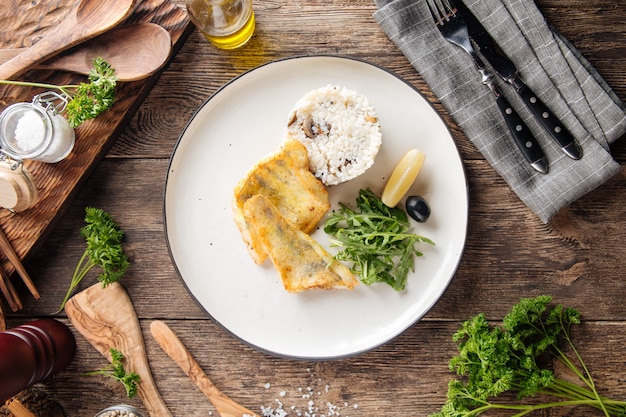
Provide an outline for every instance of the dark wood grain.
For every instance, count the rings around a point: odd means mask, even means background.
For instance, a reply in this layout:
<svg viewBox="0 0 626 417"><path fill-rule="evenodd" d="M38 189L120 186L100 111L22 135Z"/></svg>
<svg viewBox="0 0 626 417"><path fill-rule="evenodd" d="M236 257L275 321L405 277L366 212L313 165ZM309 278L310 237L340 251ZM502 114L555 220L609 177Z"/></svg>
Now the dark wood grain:
<svg viewBox="0 0 626 417"><path fill-rule="evenodd" d="M0 224L20 256L27 257L32 249L36 251L41 239L49 232L57 217L62 214L75 195L78 188L101 160L158 78L157 74L143 80L118 84L115 106L95 120L88 121L76 129L76 144L71 154L58 164L48 164L28 160L23 163L32 174L34 182L39 191L39 196L32 208L16 213L5 210L0 211ZM19 47L35 43L68 14L68 3L75 7L76 2L18 2L10 7L1 7L3 15L2 21L10 22L18 28L4 27L0 39L0 47ZM186 36L189 23L185 12L168 0L147 0L138 3L130 16L120 24L143 22L149 22L161 25L170 33L174 49L178 51ZM85 81L85 77L74 74L38 70L26 73L19 80L42 82L58 85L75 85ZM0 104L3 109L9 104L20 102L31 102L33 95L43 92L40 88L1 85L0 90ZM12 270L11 264L4 264L8 271Z"/></svg>
<svg viewBox="0 0 626 417"><path fill-rule="evenodd" d="M445 400L446 383L452 376L446 364L455 351L451 336L462 321L481 311L497 322L519 298L550 293L558 302L580 309L584 323L575 329L574 338L604 394L626 400L626 376L623 351L626 344L626 251L624 247L626 224L626 170L563 210L548 224L541 223L505 184L462 133L405 58L387 38L371 16L376 7L371 0L300 0L288 2L255 0L258 30L249 44L233 53L214 49L194 30L125 127L101 164L92 173L36 252L25 263L41 294L39 301L28 297L28 290L19 282L14 283L25 304L21 312L6 314L9 327L56 312L84 244L78 232L82 226L85 205L102 207L116 219L125 231L131 267L122 281L133 302L142 327L147 353L160 392L174 416L204 416L215 411L206 398L150 337L149 326L153 319L163 320L175 331L207 374L224 393L252 410L276 405L276 399L304 410L306 402L299 389L312 389L320 417L327 401L339 406L343 417L424 416L436 411ZM420 90L450 126L464 162L469 184L470 210L467 246L458 271L445 294L423 320L389 343L357 357L327 362L295 361L273 357L246 346L214 322L190 297L170 261L163 231L163 191L169 159L179 135L197 108L217 89L237 75L274 59L305 54L339 54L362 58L390 69ZM548 20L580 49L622 100L626 100L626 3L612 0L536 0ZM108 405L123 402L144 408L138 399L127 400L120 385L97 377L86 377L82 373L105 365L105 359L77 332L78 354L67 370L49 379L41 386L73 416L91 416ZM586 417L603 415L583 407L532 414L544 416ZM626 165L626 141L623 137L612 146L613 155L622 165ZM92 285L94 276L80 287Z"/></svg>

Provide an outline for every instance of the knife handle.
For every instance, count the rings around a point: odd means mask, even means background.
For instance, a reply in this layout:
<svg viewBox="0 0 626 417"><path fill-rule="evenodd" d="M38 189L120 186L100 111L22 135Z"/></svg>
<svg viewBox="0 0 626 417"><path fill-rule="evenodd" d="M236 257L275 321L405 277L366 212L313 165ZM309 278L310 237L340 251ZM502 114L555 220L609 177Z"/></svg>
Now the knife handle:
<svg viewBox="0 0 626 417"><path fill-rule="evenodd" d="M505 97L494 84L492 90L495 96L497 104L508 126L517 145L524 157L534 169L541 173L547 173L549 168L546 157L537 141L522 119Z"/></svg>
<svg viewBox="0 0 626 417"><path fill-rule="evenodd" d="M539 98L520 78L516 76L509 81L515 88L519 95L535 116L541 123L567 156L575 160L582 158L582 151L572 135L567 129Z"/></svg>

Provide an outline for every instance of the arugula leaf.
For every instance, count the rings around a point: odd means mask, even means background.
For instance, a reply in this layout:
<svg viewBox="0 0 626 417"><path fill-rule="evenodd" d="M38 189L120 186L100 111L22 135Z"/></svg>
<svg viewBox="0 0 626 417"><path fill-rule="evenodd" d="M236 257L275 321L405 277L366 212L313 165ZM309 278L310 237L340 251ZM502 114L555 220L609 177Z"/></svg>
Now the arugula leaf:
<svg viewBox="0 0 626 417"><path fill-rule="evenodd" d="M406 214L401 208L389 208L369 189L361 189L356 201L357 210L353 210L341 203L339 210L330 214L325 222L324 231L335 238L331 240L331 245L344 248L335 257L338 261L353 261L352 272L356 274L364 284L370 285L376 282L386 283L398 291L405 289L408 273L414 270L414 260L416 256L423 256L415 247L417 243L422 242L434 245L433 241L423 236L409 233L410 224Z"/></svg>

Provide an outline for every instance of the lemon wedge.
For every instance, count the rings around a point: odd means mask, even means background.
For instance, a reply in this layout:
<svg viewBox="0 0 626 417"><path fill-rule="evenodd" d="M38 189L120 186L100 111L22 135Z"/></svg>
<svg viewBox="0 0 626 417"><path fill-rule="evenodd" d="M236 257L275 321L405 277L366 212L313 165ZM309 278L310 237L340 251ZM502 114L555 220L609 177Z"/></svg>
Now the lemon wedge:
<svg viewBox="0 0 626 417"><path fill-rule="evenodd" d="M404 156L394 169L386 184L381 198L384 204L390 207L395 207L398 203L408 191L422 168L426 155L421 151L417 149L411 149Z"/></svg>

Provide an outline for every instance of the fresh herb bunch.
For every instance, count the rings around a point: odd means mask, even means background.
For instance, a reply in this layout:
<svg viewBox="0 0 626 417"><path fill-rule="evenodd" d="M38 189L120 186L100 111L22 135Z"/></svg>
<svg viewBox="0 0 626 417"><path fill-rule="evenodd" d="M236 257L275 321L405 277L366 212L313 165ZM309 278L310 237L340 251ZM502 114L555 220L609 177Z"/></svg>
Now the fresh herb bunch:
<svg viewBox="0 0 626 417"><path fill-rule="evenodd" d="M111 363L103 368L99 370L85 373L88 375L101 375L112 378L120 382L124 385L128 398L132 398L137 392L138 388L138 384L141 380L140 376L137 373L133 372L128 373L125 368L124 363L125 356L119 351L114 348L110 348L109 352L111 356Z"/></svg>
<svg viewBox="0 0 626 417"><path fill-rule="evenodd" d="M376 282L385 282L399 292L405 288L408 274L414 267L415 256L423 256L415 247L417 243L422 242L434 245L433 241L423 236L409 233L410 224L406 214L401 208L389 208L369 189L361 189L356 200L357 211L353 210L341 203L339 210L330 214L325 222L324 231L335 238L331 240L331 245L344 248L334 257L338 260L349 261L353 262L352 272L356 274L364 284L370 285Z"/></svg>
<svg viewBox="0 0 626 417"><path fill-rule="evenodd" d="M103 287L119 280L125 273L129 265L129 261L123 250L122 241L124 233L114 221L109 214L98 208L87 207L85 219L86 224L81 230L81 235L85 238L87 246L75 269L69 288L59 310L63 310L72 293L89 271L98 265L102 270L98 277Z"/></svg>
<svg viewBox="0 0 626 417"><path fill-rule="evenodd" d="M561 305L550 306L552 298L546 294L533 298L521 299L504 318L502 327L491 327L482 313L463 323L459 330L454 334L453 339L459 345L459 355L451 358L449 368L465 378L451 380L448 386L447 401L440 411L429 417L464 417L477 416L491 410L511 410L513 417L520 417L537 410L558 407L586 405L602 410L605 416L626 416L626 402L611 400L599 394L591 374L573 343L571 337L571 327L581 323L580 314L572 308L565 308ZM564 364L583 384L578 385L557 377L553 371L541 365L551 358L555 358ZM542 395L555 398L546 402L527 404L522 403L510 404L505 401L496 401L497 396L507 392L516 394L519 400L537 395ZM566 354L561 344L565 344L572 353Z"/></svg>
<svg viewBox="0 0 626 417"><path fill-rule="evenodd" d="M115 71L101 56L94 59L92 68L88 77L89 82L76 85L58 85L32 82L27 82L7 80L0 80L0 84L7 84L52 89L59 91L62 96L68 100L66 109L68 121L71 127L75 128L87 120L95 118L112 107L115 100L117 79Z"/></svg>

